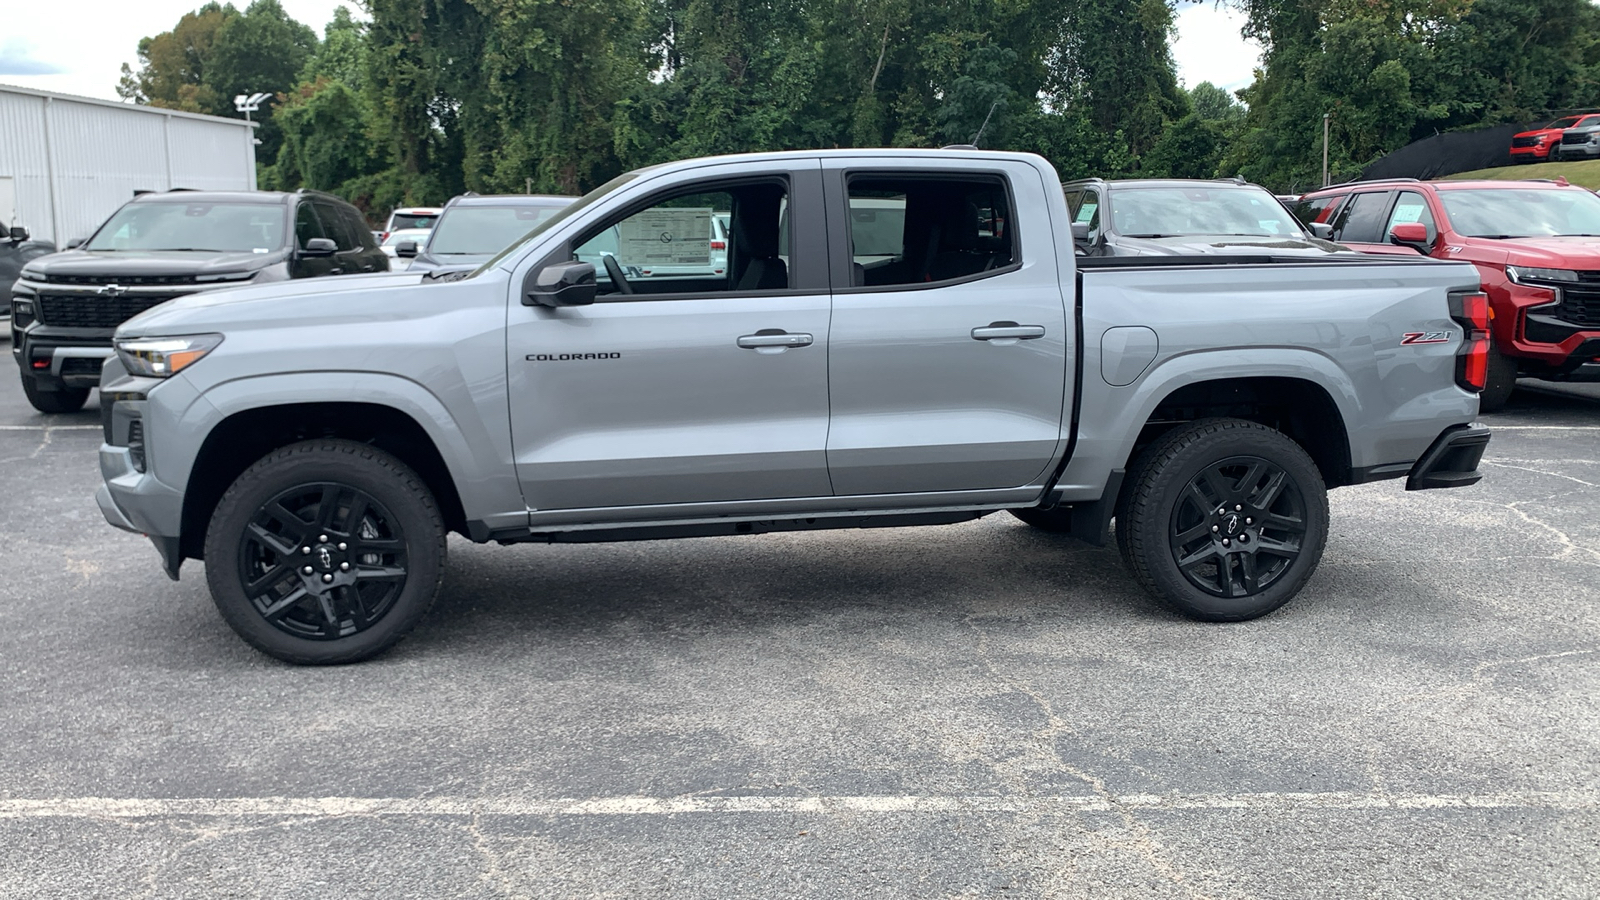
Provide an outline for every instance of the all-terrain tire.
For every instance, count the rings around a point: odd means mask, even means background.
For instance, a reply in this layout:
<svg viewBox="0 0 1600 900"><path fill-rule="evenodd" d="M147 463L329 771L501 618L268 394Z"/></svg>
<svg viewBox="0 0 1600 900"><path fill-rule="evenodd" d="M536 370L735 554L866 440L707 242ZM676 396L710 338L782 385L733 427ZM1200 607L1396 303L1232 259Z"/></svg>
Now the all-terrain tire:
<svg viewBox="0 0 1600 900"><path fill-rule="evenodd" d="M206 576L214 602L224 619L251 646L282 661L303 665L348 664L372 657L403 639L427 613L438 595L446 561L446 531L437 503L422 478L397 458L372 446L347 440L325 439L300 442L273 451L244 471L225 492L211 517L205 541Z"/></svg>
<svg viewBox="0 0 1600 900"><path fill-rule="evenodd" d="M40 412L52 414L74 412L80 410L86 403L90 393L90 388L65 389L54 391L45 391L38 388L34 378L22 376L21 380L24 393L30 404Z"/></svg>
<svg viewBox="0 0 1600 900"><path fill-rule="evenodd" d="M1325 484L1314 462L1299 444L1275 429L1240 419L1214 418L1175 428L1143 451L1134 463L1118 501L1116 534L1119 550L1134 576L1147 591L1194 619L1220 622L1249 620L1273 611L1297 595L1314 572L1325 547L1329 518Z"/></svg>

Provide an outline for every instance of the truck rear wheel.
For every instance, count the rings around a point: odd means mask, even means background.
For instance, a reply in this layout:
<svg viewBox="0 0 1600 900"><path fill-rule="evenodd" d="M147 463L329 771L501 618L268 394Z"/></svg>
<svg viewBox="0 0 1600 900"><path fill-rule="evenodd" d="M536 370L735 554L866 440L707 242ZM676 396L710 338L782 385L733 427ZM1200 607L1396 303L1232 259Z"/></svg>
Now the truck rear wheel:
<svg viewBox="0 0 1600 900"><path fill-rule="evenodd" d="M89 388L65 389L54 391L46 391L39 388L35 379L24 375L21 380L24 393L30 404L37 410L44 413L66 413L78 411L86 404L90 392Z"/></svg>
<svg viewBox="0 0 1600 900"><path fill-rule="evenodd" d="M206 576L214 601L225 620L249 645L290 664L314 665L356 662L380 653L404 638L426 614L438 594L446 558L446 533L438 507L423 480L400 460L374 447L352 441L328 439L302 442L276 450L249 467L225 492L212 517L205 540Z"/></svg>
<svg viewBox="0 0 1600 900"><path fill-rule="evenodd" d="M1327 490L1315 464L1301 446L1282 433L1253 422L1235 419L1208 419L1175 429L1142 452L1118 501L1116 534L1120 551L1141 586L1190 617L1207 621L1242 621L1265 615L1293 598L1312 575L1324 550L1328 526Z"/></svg>

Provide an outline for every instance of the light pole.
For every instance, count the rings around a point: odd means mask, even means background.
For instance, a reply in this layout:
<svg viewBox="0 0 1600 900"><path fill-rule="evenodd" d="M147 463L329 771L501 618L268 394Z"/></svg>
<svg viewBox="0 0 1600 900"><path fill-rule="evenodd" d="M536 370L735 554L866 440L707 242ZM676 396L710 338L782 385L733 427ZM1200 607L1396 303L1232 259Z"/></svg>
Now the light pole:
<svg viewBox="0 0 1600 900"><path fill-rule="evenodd" d="M1329 129L1331 113L1324 113L1323 120L1323 150L1322 173L1322 187L1327 187L1329 183L1328 163L1329 145Z"/></svg>
<svg viewBox="0 0 1600 900"><path fill-rule="evenodd" d="M258 93L237 95L234 99L236 110L244 113L247 122L251 122L251 113L258 110L263 102L272 95L264 93ZM261 143L259 139L251 138L256 145Z"/></svg>

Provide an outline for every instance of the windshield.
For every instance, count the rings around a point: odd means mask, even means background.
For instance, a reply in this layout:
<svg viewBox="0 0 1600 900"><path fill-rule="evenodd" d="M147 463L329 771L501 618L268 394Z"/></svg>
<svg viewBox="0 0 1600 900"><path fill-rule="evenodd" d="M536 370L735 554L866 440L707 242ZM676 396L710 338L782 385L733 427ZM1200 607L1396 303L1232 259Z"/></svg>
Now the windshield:
<svg viewBox="0 0 1600 900"><path fill-rule="evenodd" d="M1600 197L1582 188L1562 189L1482 189L1440 190L1439 195L1454 231L1473 237L1504 238L1568 235L1600 236Z"/></svg>
<svg viewBox="0 0 1600 900"><path fill-rule="evenodd" d="M1194 235L1303 238L1304 232L1272 194L1257 189L1209 186L1203 187L1118 188L1111 194L1114 230L1127 237L1161 237Z"/></svg>
<svg viewBox="0 0 1600 900"><path fill-rule="evenodd" d="M433 255L493 254L515 242L560 209L560 205L510 207L457 206L447 211L435 227L428 245L428 252Z"/></svg>
<svg viewBox="0 0 1600 900"><path fill-rule="evenodd" d="M552 215L540 222L517 241L506 247L472 273L472 277L493 267L506 257L559 223L578 213L600 199L638 177L639 172L628 172L617 177L584 195L570 204L559 209Z"/></svg>
<svg viewBox="0 0 1600 900"><path fill-rule="evenodd" d="M118 211L99 229L83 249L98 251L190 251L267 253L281 249L285 239L285 207L279 204L198 202L194 203L146 202L129 204Z"/></svg>
<svg viewBox="0 0 1600 900"><path fill-rule="evenodd" d="M1546 126L1546 129L1564 129L1572 127L1582 118L1578 116L1572 116L1557 120Z"/></svg>

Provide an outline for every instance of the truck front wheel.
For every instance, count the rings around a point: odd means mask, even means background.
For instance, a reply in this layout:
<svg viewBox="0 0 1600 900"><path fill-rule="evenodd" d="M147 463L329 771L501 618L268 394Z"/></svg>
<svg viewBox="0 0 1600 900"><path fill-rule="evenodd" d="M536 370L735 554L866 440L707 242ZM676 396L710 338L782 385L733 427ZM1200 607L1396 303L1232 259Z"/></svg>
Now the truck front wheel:
<svg viewBox="0 0 1600 900"><path fill-rule="evenodd" d="M1516 361L1507 357L1491 344L1488 353L1487 369L1485 387L1479 395L1481 413L1485 413L1497 411L1506 405L1515 389L1518 371Z"/></svg>
<svg viewBox="0 0 1600 900"><path fill-rule="evenodd" d="M1116 532L1120 551L1141 586L1188 616L1207 621L1242 621L1265 615L1292 599L1312 576L1325 547L1329 516L1325 484L1314 462L1298 444L1280 432L1252 422L1235 419L1207 419L1174 429L1140 454L1118 503Z"/></svg>
<svg viewBox="0 0 1600 900"><path fill-rule="evenodd" d="M225 492L212 515L205 541L206 576L214 601L225 620L247 643L282 661L311 665L355 662L378 654L401 640L425 615L439 592L446 556L446 533L437 504L422 479L401 461L377 448L351 441L330 439L301 442L273 451L246 470Z"/></svg>
<svg viewBox="0 0 1600 900"><path fill-rule="evenodd" d="M54 391L46 391L38 387L35 379L23 375L21 380L24 393L30 404L37 410L44 413L66 413L78 411L86 404L90 392L89 388L64 388Z"/></svg>

